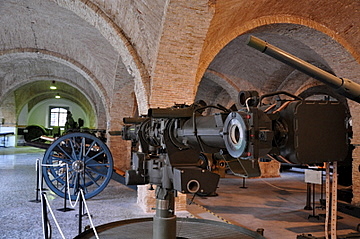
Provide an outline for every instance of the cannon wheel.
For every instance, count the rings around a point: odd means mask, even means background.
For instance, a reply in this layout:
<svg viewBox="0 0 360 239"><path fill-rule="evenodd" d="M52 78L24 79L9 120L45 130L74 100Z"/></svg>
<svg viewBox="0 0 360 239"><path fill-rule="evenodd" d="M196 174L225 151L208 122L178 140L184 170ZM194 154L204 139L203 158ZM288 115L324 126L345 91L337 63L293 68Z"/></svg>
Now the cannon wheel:
<svg viewBox="0 0 360 239"><path fill-rule="evenodd" d="M61 197L65 198L65 185L69 184L67 196L70 194L72 201L76 199L80 189L82 189L86 199L90 198L100 193L107 185L111 178L113 170L113 162L111 154L106 144L96 137L90 134L77 132L67 134L59 138L51 144L45 153L42 163L42 172L46 183L51 190Z"/></svg>

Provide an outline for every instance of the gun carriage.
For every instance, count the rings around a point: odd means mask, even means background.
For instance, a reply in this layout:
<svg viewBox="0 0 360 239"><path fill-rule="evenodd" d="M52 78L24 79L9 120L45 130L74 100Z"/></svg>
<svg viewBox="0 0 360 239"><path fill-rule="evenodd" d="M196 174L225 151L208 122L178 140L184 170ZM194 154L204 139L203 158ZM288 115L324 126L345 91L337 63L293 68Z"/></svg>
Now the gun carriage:
<svg viewBox="0 0 360 239"><path fill-rule="evenodd" d="M69 197L73 200L76 199L80 189L83 189L85 198L90 198L100 193L107 185L111 178L118 180L119 178L116 172L114 172L112 155L106 144L105 130L93 129L80 129L80 127L67 129L63 135L54 135L54 132L38 125L31 125L25 128L24 137L27 145L39 148L46 149L42 162L42 174L45 181L49 188L60 197Z"/></svg>

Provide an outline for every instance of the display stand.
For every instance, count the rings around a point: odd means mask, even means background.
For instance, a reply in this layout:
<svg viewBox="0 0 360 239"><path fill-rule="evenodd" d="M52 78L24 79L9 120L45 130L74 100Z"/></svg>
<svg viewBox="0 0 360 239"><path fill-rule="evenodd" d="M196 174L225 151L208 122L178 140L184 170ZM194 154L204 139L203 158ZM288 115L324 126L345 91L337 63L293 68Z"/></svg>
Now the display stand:
<svg viewBox="0 0 360 239"><path fill-rule="evenodd" d="M175 205L174 190L165 189L159 186L156 189L156 212L153 221L153 239L176 239L176 217L174 213Z"/></svg>
<svg viewBox="0 0 360 239"><path fill-rule="evenodd" d="M49 239L49 226L48 228L49 222L47 214L47 205L45 197L46 197L46 193L44 191L41 195L42 201L41 199L42 205L42 219L43 231L44 239Z"/></svg>
<svg viewBox="0 0 360 239"><path fill-rule="evenodd" d="M243 177L243 184L240 188L246 189L249 188L245 186L245 177Z"/></svg>
<svg viewBox="0 0 360 239"><path fill-rule="evenodd" d="M330 169L331 165L330 161L325 163L326 171L326 208L325 229L325 238L328 239L336 239L337 237L336 233L337 231L337 185L338 181L337 168L337 163L336 161L332 163L333 172L332 173L332 183L331 185L330 178Z"/></svg>
<svg viewBox="0 0 360 239"><path fill-rule="evenodd" d="M307 183L307 193L306 200L306 204L304 208L304 210L312 210L311 203L311 183Z"/></svg>
<svg viewBox="0 0 360 239"><path fill-rule="evenodd" d="M312 208L313 212L311 216L310 214L308 217L308 219L312 218L316 218L316 219L320 220L320 219L319 215L315 215L315 208L316 210L315 203L315 184L312 184L312 193L313 191L312 198L312 205L313 203Z"/></svg>
<svg viewBox="0 0 360 239"><path fill-rule="evenodd" d="M69 208L67 207L67 203L68 189L69 191L68 186L70 185L67 185L68 177L67 179L68 175L68 171L67 173L68 169L65 174L65 184L64 199L64 207L59 209L57 209L57 211L66 212L75 210L73 208Z"/></svg>
<svg viewBox="0 0 360 239"><path fill-rule="evenodd" d="M306 205L304 209L309 210L313 210L311 215L308 216L308 219L313 218L320 219L319 215L316 215L315 198L316 193L315 190L315 186L316 184L320 184L320 186L322 182L321 177L322 179L322 173L323 172L314 170L308 169L306 170L305 171L305 181L307 184L307 201ZM310 206L311 204L311 190L312 192L312 207ZM312 186L312 190L311 188Z"/></svg>

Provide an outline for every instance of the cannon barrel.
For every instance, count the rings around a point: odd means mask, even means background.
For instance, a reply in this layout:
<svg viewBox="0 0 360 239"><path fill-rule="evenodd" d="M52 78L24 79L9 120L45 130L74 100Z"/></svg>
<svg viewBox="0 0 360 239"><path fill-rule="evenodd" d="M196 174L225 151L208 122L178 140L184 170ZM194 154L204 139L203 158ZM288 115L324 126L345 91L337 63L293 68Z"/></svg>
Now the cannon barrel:
<svg viewBox="0 0 360 239"><path fill-rule="evenodd" d="M350 80L344 78L340 78L313 65L295 56L260 39L254 36L250 36L246 44L288 65L328 85L336 90L340 94L350 99L360 103L360 85Z"/></svg>
<svg viewBox="0 0 360 239"><path fill-rule="evenodd" d="M158 118L189 118L193 116L194 108L192 107L188 107L184 108L150 108L148 111L148 115L149 117Z"/></svg>
<svg viewBox="0 0 360 239"><path fill-rule="evenodd" d="M127 117L123 118L124 125L125 124L139 124L145 121L146 119L147 121L147 117L136 117L138 118L130 117Z"/></svg>

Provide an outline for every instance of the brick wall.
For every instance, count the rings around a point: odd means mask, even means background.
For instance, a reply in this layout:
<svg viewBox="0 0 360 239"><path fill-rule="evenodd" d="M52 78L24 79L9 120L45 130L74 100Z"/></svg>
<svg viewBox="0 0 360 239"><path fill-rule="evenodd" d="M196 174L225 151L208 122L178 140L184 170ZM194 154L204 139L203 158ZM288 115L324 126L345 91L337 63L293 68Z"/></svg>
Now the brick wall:
<svg viewBox="0 0 360 239"><path fill-rule="evenodd" d="M186 103L191 104L195 97L195 79L197 66L199 63L199 58L210 21L214 12L212 7L208 5L208 1L201 0L195 1L188 1L176 0L170 2L167 11L159 46L154 73L152 77L150 105L162 107L170 106L175 103Z"/></svg>

